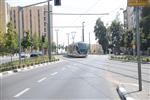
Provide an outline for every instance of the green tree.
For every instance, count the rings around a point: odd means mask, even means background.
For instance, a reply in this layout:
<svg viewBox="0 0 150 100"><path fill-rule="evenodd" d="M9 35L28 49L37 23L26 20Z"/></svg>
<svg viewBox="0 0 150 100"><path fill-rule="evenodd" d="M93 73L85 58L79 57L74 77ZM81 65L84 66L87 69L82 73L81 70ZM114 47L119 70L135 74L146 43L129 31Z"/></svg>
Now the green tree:
<svg viewBox="0 0 150 100"><path fill-rule="evenodd" d="M30 47L32 45L30 36L29 32L25 32L27 33L25 35L27 36L24 36L22 40L21 45L22 46L24 51Z"/></svg>
<svg viewBox="0 0 150 100"><path fill-rule="evenodd" d="M125 53L129 55L132 55L133 53L133 32L130 30L125 31L127 32L123 32L123 34L121 36L121 42L120 46L126 48L126 52Z"/></svg>
<svg viewBox="0 0 150 100"><path fill-rule="evenodd" d="M12 24L10 21L7 25L7 29L8 27L7 32L5 36L5 46L7 50L8 53L12 53L12 54L16 52L18 48L17 34L16 33L15 29L14 29Z"/></svg>
<svg viewBox="0 0 150 100"><path fill-rule="evenodd" d="M105 55L107 53L108 45L108 40L106 32L107 31L106 28L100 18L98 18L96 22L96 24L94 28L95 36L96 36L96 40L98 40L98 43L102 45L102 48Z"/></svg>
<svg viewBox="0 0 150 100"><path fill-rule="evenodd" d="M150 6L146 7L145 6L142 10L142 12L141 16L142 14L142 19L140 25L140 26L142 30L141 39L141 50L145 51L149 49L147 48L150 48Z"/></svg>
<svg viewBox="0 0 150 100"><path fill-rule="evenodd" d="M56 44L53 40L52 45L52 52L56 52Z"/></svg>
<svg viewBox="0 0 150 100"><path fill-rule="evenodd" d="M45 42L43 42L43 47L44 51L43 49L44 53L45 54L46 54L48 49L48 40L49 39L45 38Z"/></svg>
<svg viewBox="0 0 150 100"><path fill-rule="evenodd" d="M37 50L40 46L40 40L36 34L36 32L33 36L32 41L32 46L34 50Z"/></svg>
<svg viewBox="0 0 150 100"><path fill-rule="evenodd" d="M121 38L121 36L123 32L123 29L121 23L115 20L114 20L111 25L110 28L112 35L112 39L113 53L116 54L120 54Z"/></svg>

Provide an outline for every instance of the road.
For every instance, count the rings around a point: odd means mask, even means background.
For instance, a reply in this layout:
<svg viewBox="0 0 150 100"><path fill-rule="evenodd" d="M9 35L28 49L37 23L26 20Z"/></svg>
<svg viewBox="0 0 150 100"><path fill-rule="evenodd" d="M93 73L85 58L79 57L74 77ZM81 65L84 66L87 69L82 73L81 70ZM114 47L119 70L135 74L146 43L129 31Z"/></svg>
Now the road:
<svg viewBox="0 0 150 100"><path fill-rule="evenodd" d="M60 99L63 100L80 100L84 99L89 100L118 100L120 99L116 91L116 88L118 84L123 83L128 83L137 84L137 64L135 63L124 62L114 61L108 59L108 56L102 55L90 55L86 58L70 58L62 57L62 58L61 62L55 63L57 64L46 65L31 70L19 72L11 75L8 75L1 77L1 88L0 86L1 93L0 98L1 96L1 100L56 100ZM150 82L149 78L150 75L149 70L150 72L150 67L148 64L144 64L143 66L142 64L142 71L143 85L144 89L148 88Z"/></svg>

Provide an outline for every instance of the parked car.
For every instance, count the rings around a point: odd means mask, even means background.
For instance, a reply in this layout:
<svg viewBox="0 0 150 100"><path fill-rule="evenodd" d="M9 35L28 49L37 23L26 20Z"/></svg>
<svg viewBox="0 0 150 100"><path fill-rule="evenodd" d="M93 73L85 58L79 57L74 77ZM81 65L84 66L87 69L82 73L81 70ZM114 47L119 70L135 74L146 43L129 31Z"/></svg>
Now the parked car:
<svg viewBox="0 0 150 100"><path fill-rule="evenodd" d="M42 56L44 54L41 52L32 52L30 55L30 57L35 57Z"/></svg>
<svg viewBox="0 0 150 100"><path fill-rule="evenodd" d="M21 58L25 58L28 57L26 53L25 52L21 52Z"/></svg>

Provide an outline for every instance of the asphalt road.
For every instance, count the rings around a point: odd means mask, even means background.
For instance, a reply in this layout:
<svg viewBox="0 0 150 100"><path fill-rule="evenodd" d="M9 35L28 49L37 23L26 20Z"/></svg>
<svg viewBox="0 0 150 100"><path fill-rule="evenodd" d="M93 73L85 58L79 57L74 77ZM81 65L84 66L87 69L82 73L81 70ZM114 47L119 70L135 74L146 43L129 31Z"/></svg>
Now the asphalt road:
<svg viewBox="0 0 150 100"><path fill-rule="evenodd" d="M136 63L123 62L115 61L108 60L108 56L104 56L92 55L85 58L70 58L62 57L63 60L61 62L47 66L45 65L42 67L26 71L19 72L11 75L8 75L1 77L0 89L1 91L0 100L59 100L57 99L66 100L84 100L82 99L91 100L118 100L120 99L116 91L116 88L119 83L132 83L136 84L137 82L137 67ZM150 66L147 64L143 65L142 66L142 72L143 84L144 88L148 88L150 82L149 78L150 74L149 72L150 70Z"/></svg>

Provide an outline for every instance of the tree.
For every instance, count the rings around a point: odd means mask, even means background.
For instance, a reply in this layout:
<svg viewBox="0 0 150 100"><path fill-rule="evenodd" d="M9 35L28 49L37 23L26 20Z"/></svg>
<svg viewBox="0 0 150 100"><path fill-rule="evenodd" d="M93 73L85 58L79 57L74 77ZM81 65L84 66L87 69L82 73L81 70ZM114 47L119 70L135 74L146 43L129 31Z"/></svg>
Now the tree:
<svg viewBox="0 0 150 100"><path fill-rule="evenodd" d="M56 52L56 43L54 42L52 42L52 52Z"/></svg>
<svg viewBox="0 0 150 100"><path fill-rule="evenodd" d="M21 45L22 46L24 51L26 51L24 50L29 48L27 47L30 47L32 45L30 36L29 32L25 32L26 34L25 33L26 37L25 35L22 40Z"/></svg>
<svg viewBox="0 0 150 100"><path fill-rule="evenodd" d="M96 40L98 40L98 43L102 45L102 47L104 54L106 54L108 47L108 39L106 33L106 28L100 18L98 18L96 22L96 24L94 28L95 36L96 36Z"/></svg>
<svg viewBox="0 0 150 100"><path fill-rule="evenodd" d="M130 30L128 30L122 34L121 39L121 46L126 48L126 53L130 55L134 54L133 53L133 32Z"/></svg>
<svg viewBox="0 0 150 100"><path fill-rule="evenodd" d="M12 53L12 54L16 52L18 48L18 44L17 35L15 29L14 29L12 24L10 21L7 25L7 29L8 27L7 32L5 36L5 46L7 50L8 53Z"/></svg>
<svg viewBox="0 0 150 100"><path fill-rule="evenodd" d="M33 36L32 41L32 46L34 50L37 50L39 48L40 44L40 40L36 34L36 32Z"/></svg>
<svg viewBox="0 0 150 100"><path fill-rule="evenodd" d="M122 29L121 23L115 20L114 20L111 25L110 28L112 35L112 40L113 50L114 54L120 54L120 50L121 40L121 36L123 32L123 27Z"/></svg>
<svg viewBox="0 0 150 100"><path fill-rule="evenodd" d="M141 16L142 14L142 19L140 23L140 26L142 30L141 39L141 50L145 51L149 49L147 48L150 48L150 6L146 7L145 6L142 10L142 12Z"/></svg>

